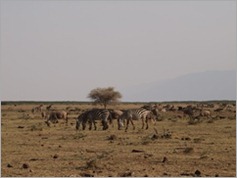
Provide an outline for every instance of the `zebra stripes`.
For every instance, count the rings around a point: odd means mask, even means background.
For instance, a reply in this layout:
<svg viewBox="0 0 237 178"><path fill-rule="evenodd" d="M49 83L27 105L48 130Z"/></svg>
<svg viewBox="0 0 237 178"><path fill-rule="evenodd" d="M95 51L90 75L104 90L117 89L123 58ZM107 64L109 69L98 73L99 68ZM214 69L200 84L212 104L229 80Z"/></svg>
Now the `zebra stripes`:
<svg viewBox="0 0 237 178"><path fill-rule="evenodd" d="M146 123L146 129L148 129L148 121L151 120L155 121L155 120L159 115L157 109L152 109L150 110L146 108L140 108L136 109L132 109L126 110L123 112L121 111L120 115L117 120L118 122L118 129L120 130L123 125L125 125L126 126L125 131L127 131L130 121L134 130L135 128L135 124L134 126L133 120L142 120L142 130L144 127ZM91 130L93 124L95 130L97 129L96 122L96 120L100 120L102 124L104 130L108 129L108 121L113 119L113 112L106 109L92 109L84 112L77 117L76 122L76 129L79 130L81 125L82 125L82 130L85 130L87 122L88 124L89 122L89 130Z"/></svg>
<svg viewBox="0 0 237 178"><path fill-rule="evenodd" d="M87 121L89 124L89 130L93 129L92 128L92 123L94 126L95 131L97 128L96 124L96 120L101 120L101 122L103 126L103 130L109 129L108 128L108 120L110 116L110 112L108 110L104 109L93 109L86 111L79 115L76 121L76 127L77 131L79 129L81 124L82 124L82 129L85 130Z"/></svg>
<svg viewBox="0 0 237 178"><path fill-rule="evenodd" d="M127 131L129 124L130 121L134 130L135 128L135 124L134 126L133 120L142 120L142 130L144 127L146 121L146 129L148 129L148 121L149 119L153 119L154 122L155 120L155 116L158 117L158 113L156 109L149 110L145 108L140 108L136 109L133 109L125 110L123 114L119 117L118 122L118 129L120 130L124 123L125 123L125 119L127 121L125 131Z"/></svg>
<svg viewBox="0 0 237 178"><path fill-rule="evenodd" d="M82 125L82 129L85 130L87 121L88 121L88 117L87 116L89 111L86 111L84 112L77 117L76 122L76 129L79 130L81 123Z"/></svg>

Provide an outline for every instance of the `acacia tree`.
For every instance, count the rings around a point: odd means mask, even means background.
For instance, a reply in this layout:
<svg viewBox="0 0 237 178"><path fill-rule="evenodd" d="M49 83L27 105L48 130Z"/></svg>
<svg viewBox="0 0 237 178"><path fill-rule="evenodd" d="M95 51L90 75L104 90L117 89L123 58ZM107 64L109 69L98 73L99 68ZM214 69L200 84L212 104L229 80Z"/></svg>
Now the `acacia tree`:
<svg viewBox="0 0 237 178"><path fill-rule="evenodd" d="M113 87L109 87L107 88L98 88L91 90L92 91L88 94L88 98L92 99L95 103L98 103L104 106L105 110L106 108L108 103L114 102L118 102L119 100L122 96L120 93L121 92L115 91Z"/></svg>

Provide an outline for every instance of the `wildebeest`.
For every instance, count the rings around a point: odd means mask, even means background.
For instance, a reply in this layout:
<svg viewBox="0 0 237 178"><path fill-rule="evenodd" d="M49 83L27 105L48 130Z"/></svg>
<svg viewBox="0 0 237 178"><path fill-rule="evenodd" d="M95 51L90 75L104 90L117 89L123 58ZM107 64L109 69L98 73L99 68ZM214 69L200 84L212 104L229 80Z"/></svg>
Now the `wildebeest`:
<svg viewBox="0 0 237 178"><path fill-rule="evenodd" d="M113 126L113 120L117 120L117 122L119 118L123 113L125 111L119 110L109 109L110 115L109 119L109 123Z"/></svg>
<svg viewBox="0 0 237 178"><path fill-rule="evenodd" d="M180 112L181 110L186 116L187 114L192 121L194 118L194 114L198 112L196 111L200 111L201 110L191 105L186 106L188 107L179 107Z"/></svg>
<svg viewBox="0 0 237 178"><path fill-rule="evenodd" d="M42 119L46 119L49 114L50 113L48 113L44 111L41 112Z"/></svg>
<svg viewBox="0 0 237 178"><path fill-rule="evenodd" d="M52 104L46 107L47 112L48 111L51 109L52 105Z"/></svg>
<svg viewBox="0 0 237 178"><path fill-rule="evenodd" d="M58 123L59 118L60 119L64 119L66 124L68 123L68 119L67 112L63 111L53 111L51 112L44 117L47 117L48 116L47 120L45 121L48 126L50 126L50 122L54 123Z"/></svg>
<svg viewBox="0 0 237 178"><path fill-rule="evenodd" d="M31 112L33 113L37 112L41 112L43 107L42 103L41 105L37 106L33 108L32 108Z"/></svg>
<svg viewBox="0 0 237 178"><path fill-rule="evenodd" d="M200 116L207 117L211 117L211 112L208 110L202 110L200 114Z"/></svg>

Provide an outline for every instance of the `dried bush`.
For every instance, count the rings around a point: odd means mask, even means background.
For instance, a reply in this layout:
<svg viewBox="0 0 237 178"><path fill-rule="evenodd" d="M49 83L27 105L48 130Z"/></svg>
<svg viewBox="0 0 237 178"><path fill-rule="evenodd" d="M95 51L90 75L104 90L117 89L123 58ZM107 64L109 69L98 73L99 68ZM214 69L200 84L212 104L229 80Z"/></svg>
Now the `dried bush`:
<svg viewBox="0 0 237 178"><path fill-rule="evenodd" d="M106 110L106 108L108 103L113 102L118 102L118 101L122 96L119 91L114 91L114 88L113 87L110 87L106 88L98 88L94 89L89 93L88 98L92 99L94 102L94 103L98 104L96 103L103 105Z"/></svg>

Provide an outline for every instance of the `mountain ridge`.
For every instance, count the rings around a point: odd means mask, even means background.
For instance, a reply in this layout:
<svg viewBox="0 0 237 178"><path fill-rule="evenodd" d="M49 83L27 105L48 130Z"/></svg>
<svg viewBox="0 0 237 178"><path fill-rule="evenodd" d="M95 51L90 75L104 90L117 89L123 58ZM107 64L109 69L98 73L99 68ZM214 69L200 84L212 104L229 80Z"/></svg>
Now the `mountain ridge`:
<svg viewBox="0 0 237 178"><path fill-rule="evenodd" d="M236 70L229 70L227 71L208 71L192 73L184 75L171 79L163 80L145 84L144 83L138 86L134 86L130 87L123 91L124 95L123 95L126 100L131 101L186 101L191 100L195 101L218 100L236 100Z"/></svg>

